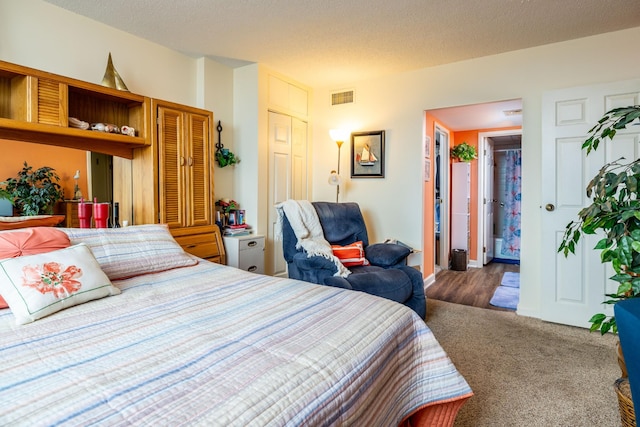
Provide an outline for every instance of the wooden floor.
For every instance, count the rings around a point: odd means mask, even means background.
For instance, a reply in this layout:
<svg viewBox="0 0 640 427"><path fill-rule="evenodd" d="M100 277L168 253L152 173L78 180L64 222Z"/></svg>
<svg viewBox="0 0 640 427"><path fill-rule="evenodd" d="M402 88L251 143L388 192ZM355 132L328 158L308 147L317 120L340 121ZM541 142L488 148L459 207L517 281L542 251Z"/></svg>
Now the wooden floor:
<svg viewBox="0 0 640 427"><path fill-rule="evenodd" d="M426 289L426 297L449 302L483 308L507 311L509 310L493 306L489 304L495 290L500 284L504 272L519 272L519 265L514 264L496 263L492 262L482 268L470 268L466 271L443 270L437 274L435 282Z"/></svg>

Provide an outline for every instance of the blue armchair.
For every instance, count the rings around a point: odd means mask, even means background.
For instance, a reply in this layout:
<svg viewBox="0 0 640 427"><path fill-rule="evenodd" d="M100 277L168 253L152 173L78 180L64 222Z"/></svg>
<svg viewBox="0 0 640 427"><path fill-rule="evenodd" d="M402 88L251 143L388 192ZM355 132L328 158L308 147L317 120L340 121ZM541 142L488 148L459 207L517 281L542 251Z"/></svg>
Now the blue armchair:
<svg viewBox="0 0 640 427"><path fill-rule="evenodd" d="M326 240L333 245L347 245L362 240L366 257L370 265L348 267L351 272L346 278L335 275L338 269L334 263L326 258L319 256L308 257L306 251L297 248L297 238L285 214L282 219L283 249L284 256L288 266L289 277L309 282L364 292L401 303L411 308L424 320L426 313L426 301L422 276L420 272L406 265L406 259L410 252L408 248L393 244L375 244L369 245L367 231L359 206L355 203L312 202L316 211Z"/></svg>

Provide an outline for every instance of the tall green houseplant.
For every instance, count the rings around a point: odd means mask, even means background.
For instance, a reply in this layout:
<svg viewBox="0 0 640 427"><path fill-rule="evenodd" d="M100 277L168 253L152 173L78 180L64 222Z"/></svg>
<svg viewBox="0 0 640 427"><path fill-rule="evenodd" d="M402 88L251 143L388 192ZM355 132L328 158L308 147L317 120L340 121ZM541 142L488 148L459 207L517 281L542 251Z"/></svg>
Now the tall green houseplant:
<svg viewBox="0 0 640 427"><path fill-rule="evenodd" d="M604 236L593 249L600 250L602 263L610 263L616 273L610 279L618 283L617 292L605 295L605 304L614 304L621 300L640 297L640 158L628 162L621 158L604 165L586 187L586 195L593 201L590 205L582 209L578 214L579 219L568 224L558 251L562 251L566 257L570 253L575 253L575 247L583 235L601 232ZM613 109L607 112L589 132L589 136L582 146L588 156L592 150L597 150L600 143L614 138L617 132L625 129L629 126L640 124L640 105ZM590 318L591 331L599 330L603 334L611 331L617 333L617 326L614 317L599 313Z"/></svg>

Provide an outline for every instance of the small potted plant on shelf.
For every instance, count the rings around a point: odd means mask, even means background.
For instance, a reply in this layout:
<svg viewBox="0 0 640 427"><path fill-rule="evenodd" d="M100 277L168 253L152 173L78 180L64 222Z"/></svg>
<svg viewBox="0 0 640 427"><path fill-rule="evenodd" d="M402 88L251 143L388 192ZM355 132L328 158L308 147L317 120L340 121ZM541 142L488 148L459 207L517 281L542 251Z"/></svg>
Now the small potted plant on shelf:
<svg viewBox="0 0 640 427"><path fill-rule="evenodd" d="M238 164L240 160L235 156L233 152L225 148L224 147L215 153L215 158L220 167L225 167L230 165L234 165Z"/></svg>
<svg viewBox="0 0 640 427"><path fill-rule="evenodd" d="M618 283L617 292L606 295L605 304L614 304L621 300L640 297L640 158L627 162L622 158L604 165L586 187L586 194L593 201L590 205L582 209L578 214L579 219L568 224L558 250L566 256L574 250L582 235L603 232L604 236L597 244L594 249L601 251L601 262L610 263L616 273L610 279ZM613 139L617 132L632 124L637 125L640 117L640 105L609 110L589 132L589 137L582 146L588 155L592 150L596 150L601 142ZM590 318L591 331L599 330L603 334L610 332L617 333L615 317L599 313Z"/></svg>
<svg viewBox="0 0 640 427"><path fill-rule="evenodd" d="M25 162L22 170L18 172L17 178L9 178L4 182L1 183L0 196L9 200L14 206L19 214L25 216L31 216L47 214L52 214L56 202L63 199L63 192L61 187L58 183L60 179L53 168L45 166L35 170Z"/></svg>
<svg viewBox="0 0 640 427"><path fill-rule="evenodd" d="M475 147L470 145L466 142L460 144L455 146L451 150L451 157L456 158L462 162L470 162L477 158L477 151Z"/></svg>

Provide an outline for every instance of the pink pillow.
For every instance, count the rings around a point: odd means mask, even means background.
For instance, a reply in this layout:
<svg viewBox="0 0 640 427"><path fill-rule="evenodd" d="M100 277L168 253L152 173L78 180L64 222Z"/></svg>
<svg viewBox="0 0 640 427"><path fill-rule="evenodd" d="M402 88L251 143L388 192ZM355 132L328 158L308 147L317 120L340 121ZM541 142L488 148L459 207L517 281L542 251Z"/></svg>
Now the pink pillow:
<svg viewBox="0 0 640 427"><path fill-rule="evenodd" d="M0 231L0 259L14 258L26 255L31 255L49 252L56 250L65 248L70 246L70 240L67 234L58 229L47 227L35 227L4 231ZM0 295L0 309L9 307L6 301Z"/></svg>
<svg viewBox="0 0 640 427"><path fill-rule="evenodd" d="M369 261L365 258L364 253L363 245L362 241L358 241L348 245L344 246L336 245L331 245L332 250L334 255L340 260L345 267L354 266L369 265Z"/></svg>
<svg viewBox="0 0 640 427"><path fill-rule="evenodd" d="M21 229L29 227L53 227L64 221L66 215L37 215L35 216L7 217L0 217L0 230L4 231L5 230Z"/></svg>

